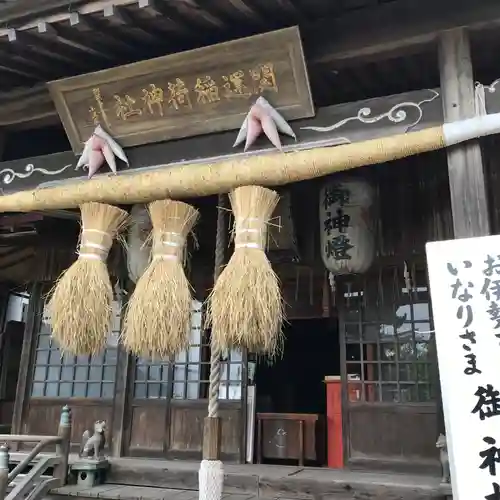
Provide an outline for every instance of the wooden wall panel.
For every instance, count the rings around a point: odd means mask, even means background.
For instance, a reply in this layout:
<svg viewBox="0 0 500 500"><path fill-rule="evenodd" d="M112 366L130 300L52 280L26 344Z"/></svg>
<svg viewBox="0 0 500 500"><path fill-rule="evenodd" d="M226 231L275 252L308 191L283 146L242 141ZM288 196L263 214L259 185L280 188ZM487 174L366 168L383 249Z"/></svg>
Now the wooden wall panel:
<svg viewBox="0 0 500 500"><path fill-rule="evenodd" d="M194 452L201 452L202 448L203 432L203 423L207 410L201 406L194 408L190 406L172 408L172 414L170 431L171 447L171 451Z"/></svg>
<svg viewBox="0 0 500 500"><path fill-rule="evenodd" d="M350 462L379 460L388 462L407 461L411 459L412 467L416 467L419 463L437 466L438 460L438 454L435 447L437 423L435 405L377 405L362 404L350 406ZM375 428L378 432L372 432Z"/></svg>
<svg viewBox="0 0 500 500"><path fill-rule="evenodd" d="M500 136L495 135L490 137L486 138L481 141L483 154L483 159L485 167L485 174L487 181L489 211L492 235L500 233L500 198L497 193L500 193L500 157L498 153L500 146Z"/></svg>
<svg viewBox="0 0 500 500"><path fill-rule="evenodd" d="M325 286L325 272L322 268L317 269L307 266L296 266L292 265L287 268L277 268L276 271L281 280L283 297L286 307L286 315L287 319L320 318L324 315L323 305Z"/></svg>
<svg viewBox="0 0 500 500"><path fill-rule="evenodd" d="M171 411L170 442L169 454L173 456L179 456L184 453L188 457L201 457L203 437L203 423L207 413L207 401L199 401L173 401ZM226 409L222 403L220 410L220 415L222 419L221 442L221 451L223 455L237 459L240 453L241 445L241 411L239 402L233 404L229 403Z"/></svg>
<svg viewBox="0 0 500 500"><path fill-rule="evenodd" d="M132 408L131 423L130 425L131 429L129 451L133 453L138 450L145 450L157 452L163 452L165 447L166 431L166 405L161 405L135 406Z"/></svg>
<svg viewBox="0 0 500 500"><path fill-rule="evenodd" d="M136 456L181 459L201 459L204 419L207 414L208 400L172 400L169 407L166 401L136 401L133 405L129 421L128 442L125 455ZM239 401L220 403L220 414L222 418L222 440L221 444L223 456L232 461L239 461L242 439L242 424L241 405Z"/></svg>
<svg viewBox="0 0 500 500"><path fill-rule="evenodd" d="M370 179L377 190L378 202L377 252L380 257L406 259L413 255L425 255L425 242L453 238L453 229L446 157L444 151L437 151L359 170L355 173Z"/></svg>
<svg viewBox="0 0 500 500"><path fill-rule="evenodd" d="M73 422L71 438L72 446L79 447L84 431L88 429L92 430L94 422L98 420L105 420L107 423L106 448L109 449L112 438L111 430L112 402L100 400L86 400L83 404L77 401L57 400L43 399L31 399L29 403L29 408L27 412L27 417L23 424L23 433L27 434L56 435L58 428L61 410L63 406L67 404L71 408Z"/></svg>

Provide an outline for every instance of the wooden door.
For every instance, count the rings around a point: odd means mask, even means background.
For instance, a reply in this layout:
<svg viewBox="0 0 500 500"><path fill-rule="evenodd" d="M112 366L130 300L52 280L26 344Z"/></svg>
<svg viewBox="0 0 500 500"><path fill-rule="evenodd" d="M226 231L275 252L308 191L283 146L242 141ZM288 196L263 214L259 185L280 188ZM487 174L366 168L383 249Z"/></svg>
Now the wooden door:
<svg viewBox="0 0 500 500"><path fill-rule="evenodd" d="M177 356L173 363L167 361L138 359L133 360L129 388L129 396L130 406L127 411L126 432L129 440L124 454L134 456L163 457L171 459L193 459L197 460L201 458L203 438L203 422L208 410L208 399L210 360L209 332L202 329L202 302L194 302L190 347ZM246 362L240 352L232 351L223 355L220 394L220 415L222 419L222 451L223 459L239 462L244 453L244 404Z"/></svg>
<svg viewBox="0 0 500 500"><path fill-rule="evenodd" d="M406 267L402 264L378 268L363 276L346 278L338 282L338 296L342 359L344 438L346 464L375 468L434 470L438 465L435 443L437 436L436 397L437 363L425 264Z"/></svg>

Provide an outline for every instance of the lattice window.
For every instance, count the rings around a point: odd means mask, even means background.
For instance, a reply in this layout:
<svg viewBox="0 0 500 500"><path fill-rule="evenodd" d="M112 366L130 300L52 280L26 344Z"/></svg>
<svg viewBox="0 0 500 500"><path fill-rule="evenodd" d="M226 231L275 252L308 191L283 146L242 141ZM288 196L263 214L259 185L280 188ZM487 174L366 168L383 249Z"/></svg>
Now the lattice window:
<svg viewBox="0 0 500 500"><path fill-rule="evenodd" d="M138 399L161 399L168 398L168 391L171 385L173 399L191 400L208 398L210 363L210 344L209 335L202 327L202 303L194 300L193 304L192 325L190 336L190 344L188 349L176 356L175 362L171 364L167 361L146 360L141 358L137 359L134 386L134 397ZM236 351L230 351L227 356L223 357L221 379L221 385L219 395L220 399L241 399L241 389L242 355Z"/></svg>
<svg viewBox="0 0 500 500"><path fill-rule="evenodd" d="M100 398L110 399L114 397L117 361L117 345L120 329L120 305L117 301L113 303L113 323L107 346L103 353L95 356L75 356L68 354L62 354L56 342L52 339L50 327L46 313L44 313L40 329L38 333L34 360L33 377L31 392L32 397L67 398L73 397Z"/></svg>
<svg viewBox="0 0 500 500"><path fill-rule="evenodd" d="M226 400L238 400L242 398L242 370L243 364L241 351L236 350L232 350L225 353L222 358L221 375L221 380L219 392L219 398Z"/></svg>
<svg viewBox="0 0 500 500"><path fill-rule="evenodd" d="M423 267L413 266L405 273L404 268L388 267L374 273L353 279L347 278L339 283L341 302L341 316L346 345L346 369L348 380L348 392L350 401L409 403L407 402L427 402L435 400L436 364L436 355L426 271Z"/></svg>
<svg viewBox="0 0 500 500"><path fill-rule="evenodd" d="M135 370L134 393L134 397L138 399L164 399L168 397L168 389L169 371L170 367L168 362L159 361L152 363L148 360L139 357L136 362Z"/></svg>
<svg viewBox="0 0 500 500"><path fill-rule="evenodd" d="M180 353L176 358L173 367L173 392L172 397L175 399L200 399L208 397L209 372L210 368L209 342L207 334L202 330L202 310L201 303L197 302L193 309L191 334L189 348L184 352Z"/></svg>

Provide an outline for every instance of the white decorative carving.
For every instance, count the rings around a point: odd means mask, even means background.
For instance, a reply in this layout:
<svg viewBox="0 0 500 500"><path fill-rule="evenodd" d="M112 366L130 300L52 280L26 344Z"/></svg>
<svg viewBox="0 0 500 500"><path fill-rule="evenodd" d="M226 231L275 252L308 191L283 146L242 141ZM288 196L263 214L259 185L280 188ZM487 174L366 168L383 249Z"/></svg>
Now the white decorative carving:
<svg viewBox="0 0 500 500"><path fill-rule="evenodd" d="M51 176L59 174L70 168L74 166L73 164L68 164L64 166L57 170L52 171L43 168L37 167L30 163L24 167L24 172L15 172L13 169L9 168L2 169L0 172L0 182L5 185L11 184L16 178L21 179L25 179L29 177L36 172Z"/></svg>
<svg viewBox="0 0 500 500"><path fill-rule="evenodd" d="M407 126L406 131L417 125L421 120L423 116L423 112L422 105L433 101L440 95L436 90L428 89L433 95L417 103L409 101L399 103L395 105L388 111L371 117L373 110L369 107L364 107L360 109L356 115L341 120L331 125L323 127L307 126L309 127L301 127L302 130L310 130L322 133L330 132L341 128L351 121L358 121L364 124L371 124L376 123L386 118L393 123L402 123L407 119L408 115L406 108L416 109L417 115L415 120ZM343 140L350 142L347 138L342 137Z"/></svg>

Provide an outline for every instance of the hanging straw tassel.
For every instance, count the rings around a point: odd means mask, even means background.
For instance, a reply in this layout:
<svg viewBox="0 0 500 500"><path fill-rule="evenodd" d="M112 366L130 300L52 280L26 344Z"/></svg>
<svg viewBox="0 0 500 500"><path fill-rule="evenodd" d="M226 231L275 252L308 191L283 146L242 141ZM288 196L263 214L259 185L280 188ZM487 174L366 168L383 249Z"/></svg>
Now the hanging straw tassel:
<svg viewBox="0 0 500 500"><path fill-rule="evenodd" d="M96 354L104 348L110 331L112 315L113 290L106 264L106 260L114 239L127 222L128 213L114 206L91 202L80 206L82 224L78 258L61 276L51 292L48 307L53 336L59 344L62 350L75 354Z"/></svg>
<svg viewBox="0 0 500 500"><path fill-rule="evenodd" d="M157 357L164 358L176 355L188 346L191 321L192 299L191 288L184 271L187 236L192 230L198 218L198 211L186 203L169 200L161 200L150 203L149 208L153 229L152 261L137 282L135 290L129 301L125 317L123 333L123 342L126 348L134 354L145 357Z"/></svg>
<svg viewBox="0 0 500 500"><path fill-rule="evenodd" d="M234 190L229 196L235 219L234 234L235 250L226 267L219 277L209 298L209 307L208 314L212 329L212 342L224 349L245 347L251 351L274 355L280 347L282 322L284 313L279 281L264 251L267 237L267 225L277 205L279 197L276 192L259 186L244 186Z"/></svg>

